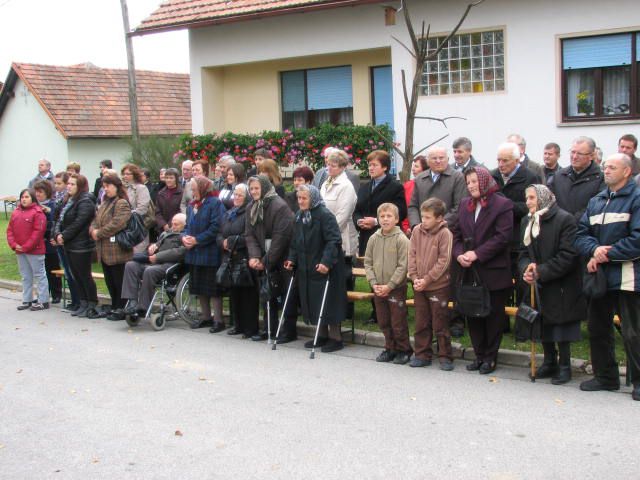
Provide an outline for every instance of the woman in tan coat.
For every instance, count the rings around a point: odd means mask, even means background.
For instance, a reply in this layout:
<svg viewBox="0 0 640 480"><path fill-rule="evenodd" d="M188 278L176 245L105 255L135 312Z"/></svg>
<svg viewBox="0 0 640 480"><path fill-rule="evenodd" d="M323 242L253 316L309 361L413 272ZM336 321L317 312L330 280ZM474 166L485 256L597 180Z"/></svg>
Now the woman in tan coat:
<svg viewBox="0 0 640 480"><path fill-rule="evenodd" d="M125 316L123 310L125 301L121 297L124 272L126 262L132 259L133 253L132 249L124 249L115 240L115 234L125 228L131 216L132 211L125 188L121 180L115 175L105 175L102 180L105 195L90 229L91 237L95 240L98 259L102 264L105 281L111 297L111 312L107 318L111 320L123 320Z"/></svg>

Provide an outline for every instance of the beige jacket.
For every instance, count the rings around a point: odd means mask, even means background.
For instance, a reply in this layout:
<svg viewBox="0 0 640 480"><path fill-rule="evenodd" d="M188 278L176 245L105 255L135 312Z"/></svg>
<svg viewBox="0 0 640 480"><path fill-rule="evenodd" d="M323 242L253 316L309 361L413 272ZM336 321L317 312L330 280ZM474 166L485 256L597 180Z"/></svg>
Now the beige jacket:
<svg viewBox="0 0 640 480"><path fill-rule="evenodd" d="M364 263L367 279L372 286L377 285L386 285L392 290L406 283L407 279L407 267L409 246L410 242L400 228L396 226L389 234L383 234L381 229L377 230L370 238L367 244Z"/></svg>
<svg viewBox="0 0 640 480"><path fill-rule="evenodd" d="M408 267L409 278L414 279L423 279L427 280L426 291L435 291L448 287L450 283L450 266L452 255L453 235L447 227L447 222L443 220L429 231L420 224L415 227L412 232L410 244Z"/></svg>
<svg viewBox="0 0 640 480"><path fill-rule="evenodd" d="M322 197L327 207L335 216L341 233L342 247L346 256L353 256L357 254L358 242L358 234L352 219L353 213L357 200L357 195L354 188L345 171L344 171L331 182L327 179L321 186L320 191Z"/></svg>

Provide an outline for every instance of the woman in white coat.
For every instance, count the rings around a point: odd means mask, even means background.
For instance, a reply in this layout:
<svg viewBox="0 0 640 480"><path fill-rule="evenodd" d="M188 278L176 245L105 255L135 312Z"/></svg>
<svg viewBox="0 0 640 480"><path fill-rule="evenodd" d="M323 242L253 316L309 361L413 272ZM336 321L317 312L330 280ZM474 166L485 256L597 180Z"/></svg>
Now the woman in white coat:
<svg viewBox="0 0 640 480"><path fill-rule="evenodd" d="M136 212L141 216L143 220L147 217L148 210L152 207L150 194L148 189L142 182L142 173L139 167L133 164L125 164L121 170L122 180L127 192L128 199L132 212ZM146 252L149 242L149 234L148 231L145 237L139 244L134 247L134 253L142 253Z"/></svg>

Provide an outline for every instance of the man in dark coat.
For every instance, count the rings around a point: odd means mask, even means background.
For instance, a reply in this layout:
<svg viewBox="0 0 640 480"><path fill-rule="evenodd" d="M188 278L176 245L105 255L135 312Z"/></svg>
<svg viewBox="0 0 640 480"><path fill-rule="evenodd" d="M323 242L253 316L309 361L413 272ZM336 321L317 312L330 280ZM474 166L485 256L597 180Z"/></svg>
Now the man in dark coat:
<svg viewBox="0 0 640 480"><path fill-rule="evenodd" d="M560 156L560 147L557 143L551 142L545 145L543 151L543 156L544 166L543 170L544 180L544 184L548 185L554 175L560 170L560 166L558 161Z"/></svg>
<svg viewBox="0 0 640 480"><path fill-rule="evenodd" d="M632 177L636 177L640 172L640 159L635 155L637 151L638 141L636 136L632 134L625 134L619 139L618 144L618 153L625 154L630 157L632 165Z"/></svg>
<svg viewBox="0 0 640 480"><path fill-rule="evenodd" d="M353 216L353 220L359 233L359 255L364 256L368 240L379 227L377 220L377 208L383 203L389 202L395 204L399 210L399 223L407 217L407 208L403 186L388 173L390 166L390 158L387 152L377 150L370 153L367 159L369 166L370 182L362 185L357 194L357 201Z"/></svg>
<svg viewBox="0 0 640 480"><path fill-rule="evenodd" d="M460 137L454 141L452 145L454 157L454 162L450 164L453 169L462 173L471 167L482 166L482 164L475 159L472 154L472 142L466 137Z"/></svg>
<svg viewBox="0 0 640 480"><path fill-rule="evenodd" d="M548 182L549 189L554 193L558 206L572 214L579 221L590 199L605 188L604 175L594 160L595 148L595 142L590 137L578 137L573 141L570 152L571 165L558 171Z"/></svg>
<svg viewBox="0 0 640 480"><path fill-rule="evenodd" d="M98 198L100 190L102 187L102 177L105 170L112 169L112 161L109 159L105 159L100 162L99 166L100 170L100 174L98 178L96 178L94 185L93 194L96 199Z"/></svg>
<svg viewBox="0 0 640 480"><path fill-rule="evenodd" d="M28 184L28 188L32 188L37 182L42 181L47 181L51 184L52 188L54 184L54 176L51 170L51 165L50 161L43 157L38 163L38 174L34 178L30 180Z"/></svg>
<svg viewBox="0 0 640 480"><path fill-rule="evenodd" d="M453 169L448 163L448 158L446 148L435 146L427 150L427 161L429 169L419 174L415 179L415 185L408 208L409 223L412 228L421 223L420 205L426 200L433 197L440 199L445 203L447 211L444 217L449 226L454 225L460 200L467 195L466 184L462 173Z"/></svg>
<svg viewBox="0 0 640 480"><path fill-rule="evenodd" d="M534 183L542 184L544 179L543 166L540 164L530 159L526 152L526 141L522 135L516 134L512 134L507 137L507 142L515 143L518 147L520 153L519 160L520 165L528 169L537 177L537 181ZM517 225L516 226L516 230L518 230Z"/></svg>

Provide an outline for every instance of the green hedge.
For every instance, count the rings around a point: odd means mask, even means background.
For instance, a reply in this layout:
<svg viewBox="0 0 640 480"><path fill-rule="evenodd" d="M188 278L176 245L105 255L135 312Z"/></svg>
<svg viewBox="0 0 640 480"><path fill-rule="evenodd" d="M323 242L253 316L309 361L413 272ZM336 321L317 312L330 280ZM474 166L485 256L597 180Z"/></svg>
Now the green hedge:
<svg viewBox="0 0 640 480"><path fill-rule="evenodd" d="M222 134L192 135L182 135L177 146L178 150L174 154L174 161L178 163L188 159L194 160L203 159L213 163L223 155L233 155L236 160L248 168L253 164L254 151L259 148L265 148L271 151L275 160L284 166L293 165L304 162L316 170L324 165L322 153L327 146L334 146L344 150L351 156L354 167L366 172L367 168L366 156L372 151L379 149L390 151L392 146L380 137L370 126L337 126L325 124L315 128L278 131L265 131L259 134L241 134L229 132ZM387 138L393 138L393 132L386 126L375 127Z"/></svg>

